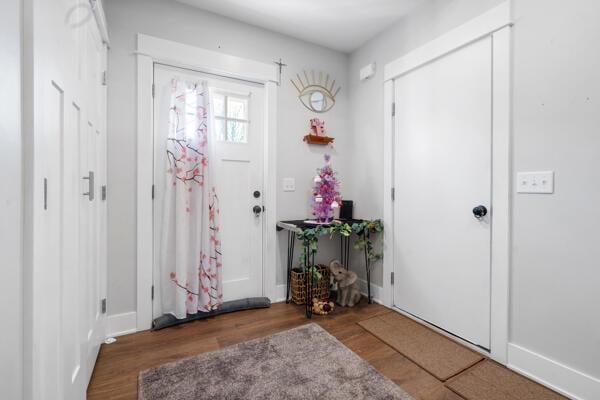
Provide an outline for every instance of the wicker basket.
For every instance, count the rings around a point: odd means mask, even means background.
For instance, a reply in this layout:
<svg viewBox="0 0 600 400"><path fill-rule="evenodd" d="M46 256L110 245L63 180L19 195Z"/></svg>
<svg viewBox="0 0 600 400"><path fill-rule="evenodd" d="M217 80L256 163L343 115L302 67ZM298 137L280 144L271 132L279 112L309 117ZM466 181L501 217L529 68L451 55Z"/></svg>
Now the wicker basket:
<svg viewBox="0 0 600 400"><path fill-rule="evenodd" d="M294 268L291 272L291 283L292 301L296 304L305 304L306 300L305 273L299 268ZM317 271L321 273L322 277L319 281L313 283L313 298L316 298L320 300L327 300L329 297L330 272L328 267L324 265L320 264L316 265Z"/></svg>

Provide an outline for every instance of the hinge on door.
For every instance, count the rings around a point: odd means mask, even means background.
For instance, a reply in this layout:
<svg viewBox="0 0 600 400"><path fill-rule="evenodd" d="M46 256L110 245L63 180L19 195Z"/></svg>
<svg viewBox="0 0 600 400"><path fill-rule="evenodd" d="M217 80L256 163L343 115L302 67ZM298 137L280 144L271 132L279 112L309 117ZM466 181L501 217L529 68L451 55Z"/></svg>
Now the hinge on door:
<svg viewBox="0 0 600 400"><path fill-rule="evenodd" d="M395 199L395 188L391 188L391 198L393 202Z"/></svg>
<svg viewBox="0 0 600 400"><path fill-rule="evenodd" d="M107 299L105 298L104 297L101 301L101 313L104 314L107 312Z"/></svg>
<svg viewBox="0 0 600 400"><path fill-rule="evenodd" d="M101 188L101 200L105 201L107 198L107 186L105 185L104 184Z"/></svg>
<svg viewBox="0 0 600 400"><path fill-rule="evenodd" d="M155 85L153 82L152 87L152 96L154 99L155 95Z"/></svg>
<svg viewBox="0 0 600 400"><path fill-rule="evenodd" d="M391 272L390 278L391 276L390 281L391 285L394 285L394 272Z"/></svg>
<svg viewBox="0 0 600 400"><path fill-rule="evenodd" d="M155 186L153 183L151 191L151 198L154 199L155 197Z"/></svg>
<svg viewBox="0 0 600 400"><path fill-rule="evenodd" d="M107 71L105 71L107 70L103 71L102 76L102 85L105 86L107 85Z"/></svg>
<svg viewBox="0 0 600 400"><path fill-rule="evenodd" d="M154 300L154 285L152 285L151 290L151 300Z"/></svg>
<svg viewBox="0 0 600 400"><path fill-rule="evenodd" d="M395 116L395 102L393 102L392 105L392 116Z"/></svg>

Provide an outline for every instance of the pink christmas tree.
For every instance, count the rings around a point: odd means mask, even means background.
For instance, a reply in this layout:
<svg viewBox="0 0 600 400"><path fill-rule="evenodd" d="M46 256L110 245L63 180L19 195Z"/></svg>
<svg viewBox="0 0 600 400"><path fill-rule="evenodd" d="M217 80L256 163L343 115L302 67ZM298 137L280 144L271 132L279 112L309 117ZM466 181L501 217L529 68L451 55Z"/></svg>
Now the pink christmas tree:
<svg viewBox="0 0 600 400"><path fill-rule="evenodd" d="M340 206L342 199L339 190L339 183L331 166L330 162L331 158L327 153L324 157L325 161L325 165L321 168L317 170L317 174L314 179L312 209L313 207L313 214L318 221L322 223L327 223L331 221L334 209Z"/></svg>

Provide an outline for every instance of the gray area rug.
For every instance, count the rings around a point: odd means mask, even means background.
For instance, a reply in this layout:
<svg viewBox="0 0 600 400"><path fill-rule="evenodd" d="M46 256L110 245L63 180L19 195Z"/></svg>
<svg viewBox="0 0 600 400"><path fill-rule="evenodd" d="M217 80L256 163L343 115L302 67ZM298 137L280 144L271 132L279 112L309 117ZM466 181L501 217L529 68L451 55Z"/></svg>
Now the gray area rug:
<svg viewBox="0 0 600 400"><path fill-rule="evenodd" d="M316 324L312 323L262 338L238 344L213 352L167 364L141 372L139 378L139 400L254 399L341 399L346 400L369 399L409 400L413 399L398 386Z"/></svg>

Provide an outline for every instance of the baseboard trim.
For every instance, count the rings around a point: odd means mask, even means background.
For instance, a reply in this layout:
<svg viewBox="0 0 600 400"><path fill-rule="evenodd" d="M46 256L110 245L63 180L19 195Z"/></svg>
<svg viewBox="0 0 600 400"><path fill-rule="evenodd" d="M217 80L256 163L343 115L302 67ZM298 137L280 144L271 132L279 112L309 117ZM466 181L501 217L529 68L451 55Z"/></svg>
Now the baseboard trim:
<svg viewBox="0 0 600 400"><path fill-rule="evenodd" d="M574 400L587 400L600 399L600 380L520 346L515 344L509 343L508 348L508 363L507 367Z"/></svg>
<svg viewBox="0 0 600 400"><path fill-rule="evenodd" d="M383 304L382 297L383 299L383 287L371 283L371 298L372 302L379 304ZM361 292L366 298L368 293L367 286L367 281L359 278L358 283Z"/></svg>
<svg viewBox="0 0 600 400"><path fill-rule="evenodd" d="M106 337L115 337L133 333L137 331L137 312L129 312L125 313L110 315L107 318L107 332Z"/></svg>
<svg viewBox="0 0 600 400"><path fill-rule="evenodd" d="M275 286L275 291L270 299L272 303L282 302L286 300L286 288L287 290L286 284L279 284Z"/></svg>

